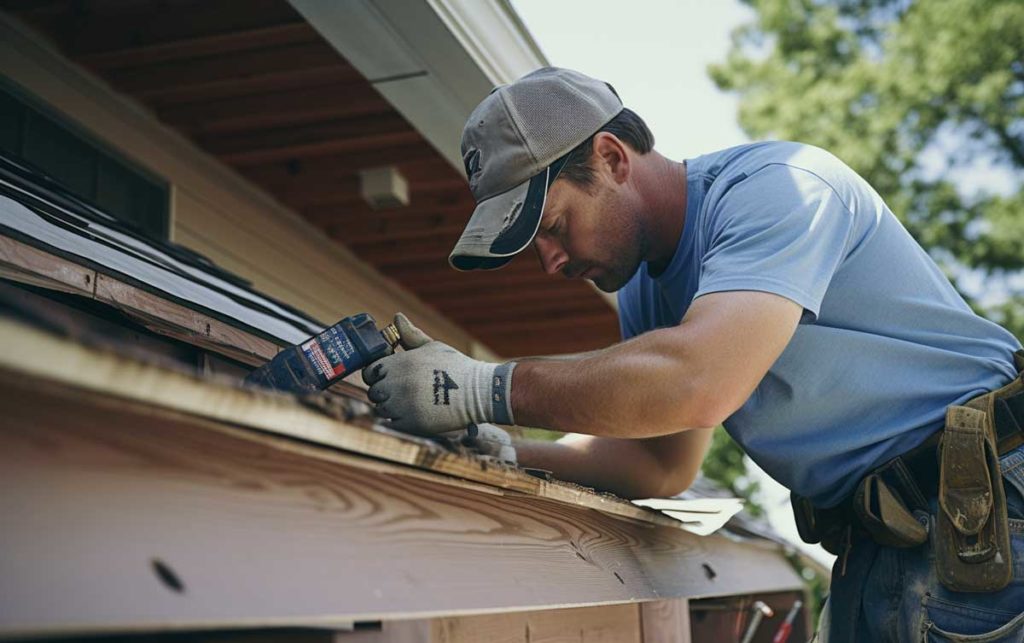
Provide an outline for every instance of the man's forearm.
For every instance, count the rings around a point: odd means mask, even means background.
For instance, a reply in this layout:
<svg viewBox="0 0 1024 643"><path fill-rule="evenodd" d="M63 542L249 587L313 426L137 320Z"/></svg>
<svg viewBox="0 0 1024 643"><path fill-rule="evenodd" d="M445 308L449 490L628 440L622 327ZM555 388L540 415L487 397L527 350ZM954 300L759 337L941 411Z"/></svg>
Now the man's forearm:
<svg viewBox="0 0 1024 643"><path fill-rule="evenodd" d="M697 385L696 373L688 373L686 348L669 333L678 333L678 329L653 332L574 361L528 361L517 364L512 381L512 407L517 424L610 437L649 437L673 433L689 428L700 427L705 399Z"/></svg>
<svg viewBox="0 0 1024 643"><path fill-rule="evenodd" d="M614 493L625 498L641 498L673 495L688 487L699 471L710 437L694 430L690 435L667 436L650 440L634 440L598 437L587 435L570 435L557 442L523 441L515 444L520 466L550 470L556 478Z"/></svg>
<svg viewBox="0 0 1024 643"><path fill-rule="evenodd" d="M517 366L512 377L511 403L516 422L522 425L613 437L641 437L665 435L691 427L716 427L743 405L792 339L804 309L798 303L771 293L745 291L709 293L694 300L679 326L657 329L574 362L525 362Z"/></svg>

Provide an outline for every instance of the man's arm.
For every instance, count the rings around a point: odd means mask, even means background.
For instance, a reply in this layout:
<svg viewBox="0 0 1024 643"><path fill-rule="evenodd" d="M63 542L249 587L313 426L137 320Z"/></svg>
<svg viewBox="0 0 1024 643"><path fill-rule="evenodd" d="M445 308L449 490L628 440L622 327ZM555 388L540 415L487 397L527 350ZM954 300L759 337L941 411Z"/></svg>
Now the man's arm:
<svg viewBox="0 0 1024 643"><path fill-rule="evenodd" d="M747 399L792 338L803 310L798 304L774 294L751 291L731 291L705 295L695 300L681 323L675 327L656 330L604 350L595 355L569 362L524 362L515 366L511 387L511 404L517 424L609 437L636 438L671 434L688 428L717 426L739 408Z"/></svg>
<svg viewBox="0 0 1024 643"><path fill-rule="evenodd" d="M676 327L656 330L581 359L566 361L526 361L520 364L492 364L469 358L446 344L431 340L400 314L395 318L407 350L384 358L363 370L369 398L394 429L431 435L489 421L619 438L647 438L718 425L743 404L791 339L803 310L801 306L785 298L764 292L735 291L707 294L695 300L683 321Z"/></svg>
<svg viewBox="0 0 1024 643"><path fill-rule="evenodd" d="M527 441L515 443L519 465L548 470L558 479L571 481L603 491L609 491L625 498L665 497L675 495L688 487L696 477L711 440L713 429L697 429L674 434L646 439L603 438L590 435L570 434L556 442Z"/></svg>

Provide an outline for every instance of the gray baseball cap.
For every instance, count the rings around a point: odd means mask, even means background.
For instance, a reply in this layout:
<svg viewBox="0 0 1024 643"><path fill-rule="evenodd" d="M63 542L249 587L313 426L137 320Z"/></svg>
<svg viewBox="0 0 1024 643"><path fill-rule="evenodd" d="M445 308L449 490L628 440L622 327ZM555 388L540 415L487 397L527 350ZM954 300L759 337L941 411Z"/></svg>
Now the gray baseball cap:
<svg viewBox="0 0 1024 643"><path fill-rule="evenodd" d="M511 84L495 88L472 112L463 131L461 150L471 191L478 205L449 258L449 263L458 270L499 269L530 244L538 229L549 185L556 177L568 154L621 112L623 105L611 85L572 70L547 67L530 73Z"/></svg>

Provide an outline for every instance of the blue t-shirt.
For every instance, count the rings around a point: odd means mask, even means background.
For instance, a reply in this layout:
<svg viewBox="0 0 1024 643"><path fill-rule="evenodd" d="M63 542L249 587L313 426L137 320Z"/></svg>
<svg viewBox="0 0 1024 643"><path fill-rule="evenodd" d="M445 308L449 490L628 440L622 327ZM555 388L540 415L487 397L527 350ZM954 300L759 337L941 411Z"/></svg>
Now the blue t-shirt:
<svg viewBox="0 0 1024 643"><path fill-rule="evenodd" d="M826 508L843 500L867 471L916 446L942 425L946 407L1006 384L1015 377L1012 354L1021 344L1005 330L973 313L937 266L905 230L879 196L864 180L831 154L811 146L783 141L740 146L687 161L687 201L684 228L673 258L662 274L652 278L645 263L618 294L620 324L624 340L652 329L678 325L693 300L707 293L744 290L774 293L800 304L805 312L792 340L743 406L724 422L725 429L768 474L790 489Z"/></svg>

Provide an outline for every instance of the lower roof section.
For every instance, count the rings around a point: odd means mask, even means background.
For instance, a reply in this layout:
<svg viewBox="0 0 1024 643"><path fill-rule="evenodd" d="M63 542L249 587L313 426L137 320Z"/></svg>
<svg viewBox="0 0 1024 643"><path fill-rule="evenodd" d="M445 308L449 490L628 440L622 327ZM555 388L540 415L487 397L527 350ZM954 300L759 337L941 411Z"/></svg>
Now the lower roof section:
<svg viewBox="0 0 1024 643"><path fill-rule="evenodd" d="M401 465L400 448L391 459L365 455L376 435L317 414L279 396L261 408L260 394L202 380L85 347L5 319L0 321L0 470L2 521L0 525L0 635L12 635L284 626L329 626L336 623L619 603L679 597L702 597L798 589L802 583L773 544L694 536L654 515L626 517L611 505L597 511L598 496L583 490L561 498L481 482L488 466L464 457L466 477L453 477L419 466ZM358 430L367 440L341 449L285 433L318 426L340 437Z"/></svg>

